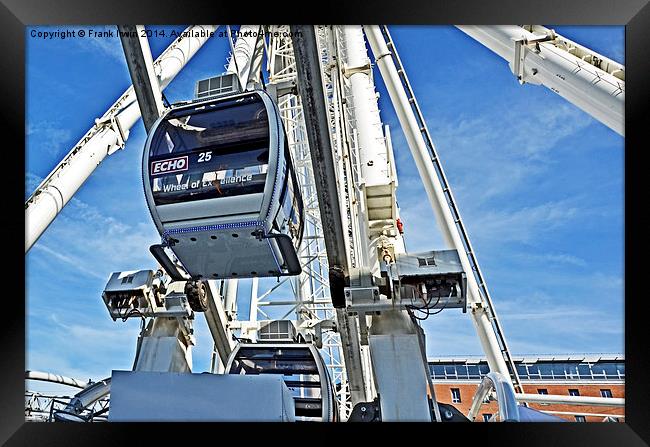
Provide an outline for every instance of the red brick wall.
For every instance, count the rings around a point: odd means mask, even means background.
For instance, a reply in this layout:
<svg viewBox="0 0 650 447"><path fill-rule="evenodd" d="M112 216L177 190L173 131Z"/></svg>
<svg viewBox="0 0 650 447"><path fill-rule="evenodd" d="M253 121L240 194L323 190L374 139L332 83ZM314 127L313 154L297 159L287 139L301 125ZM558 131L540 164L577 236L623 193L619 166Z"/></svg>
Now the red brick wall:
<svg viewBox="0 0 650 447"><path fill-rule="evenodd" d="M624 384L613 384L609 383L595 384L569 384L545 383L541 382L532 384L528 383L523 385L525 393L538 394L538 389L546 389L549 395L569 395L568 389L578 389L581 396L601 397L600 389L610 389L614 398L625 398ZM471 406L472 400L479 383L459 383L447 382L434 384L437 401L454 405L458 410L467 415ZM529 403L530 408L545 411L563 411L581 413L594 413L606 415L624 415L624 407L591 406L579 405ZM482 405L476 420L478 422L482 422L484 413L496 414L497 408L497 402L491 402ZM451 394L451 387L460 389L461 403L452 403ZM586 416L587 422L602 422L604 416ZM555 416L563 418L569 421L575 422L575 415L553 414ZM620 422L625 420L621 417Z"/></svg>

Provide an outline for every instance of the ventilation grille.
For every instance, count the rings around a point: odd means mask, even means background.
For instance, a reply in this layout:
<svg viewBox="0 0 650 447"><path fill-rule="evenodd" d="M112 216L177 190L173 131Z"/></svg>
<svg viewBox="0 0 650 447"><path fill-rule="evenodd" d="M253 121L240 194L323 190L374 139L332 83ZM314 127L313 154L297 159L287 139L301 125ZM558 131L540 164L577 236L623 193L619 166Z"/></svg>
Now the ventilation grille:
<svg viewBox="0 0 650 447"><path fill-rule="evenodd" d="M257 337L258 341L294 341L296 333L293 323L289 320L274 320L260 326Z"/></svg>
<svg viewBox="0 0 650 447"><path fill-rule="evenodd" d="M196 85L196 99L205 99L211 97L221 96L238 93L240 92L239 80L236 74L230 73L198 81Z"/></svg>

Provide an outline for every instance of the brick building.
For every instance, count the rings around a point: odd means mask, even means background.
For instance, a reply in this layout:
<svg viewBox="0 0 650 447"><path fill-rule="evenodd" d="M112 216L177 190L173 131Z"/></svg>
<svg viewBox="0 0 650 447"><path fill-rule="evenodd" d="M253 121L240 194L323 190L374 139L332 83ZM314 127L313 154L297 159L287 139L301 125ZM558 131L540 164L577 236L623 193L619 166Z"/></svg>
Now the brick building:
<svg viewBox="0 0 650 447"><path fill-rule="evenodd" d="M623 355L607 354L593 354L577 355L566 355L530 356L514 358L522 385L526 394L573 395L612 398L625 398L624 386L625 372L624 359ZM448 358L429 359L429 368L432 376L437 401L444 403L450 403L467 416L471 406L473 397L481 380L489 371L486 359L479 357L454 357ZM624 421L624 408L619 406L596 406L530 403L529 407L574 422ZM476 421L486 421L497 412L496 402L482 404Z"/></svg>

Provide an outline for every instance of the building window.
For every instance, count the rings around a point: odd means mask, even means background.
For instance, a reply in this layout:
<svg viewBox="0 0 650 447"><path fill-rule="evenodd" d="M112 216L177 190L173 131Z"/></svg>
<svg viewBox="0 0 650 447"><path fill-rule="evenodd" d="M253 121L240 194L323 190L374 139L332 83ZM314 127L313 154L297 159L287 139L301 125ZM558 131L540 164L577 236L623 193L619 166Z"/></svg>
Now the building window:
<svg viewBox="0 0 650 447"><path fill-rule="evenodd" d="M445 365L445 373L446 379L456 379L457 377L456 369L455 365Z"/></svg>
<svg viewBox="0 0 650 447"><path fill-rule="evenodd" d="M527 365L528 367L528 378L533 380L541 378L539 368L537 364L530 364L532 365Z"/></svg>
<svg viewBox="0 0 650 447"><path fill-rule="evenodd" d="M568 392L570 396L580 396L579 390L577 389L569 389Z"/></svg>
<svg viewBox="0 0 650 447"><path fill-rule="evenodd" d="M483 421L485 422L489 422L493 415L489 413L484 413L483 416Z"/></svg>
<svg viewBox="0 0 650 447"><path fill-rule="evenodd" d="M578 365L578 378L581 379L586 379L590 380L593 379L592 374L592 372L589 364L585 363L582 363Z"/></svg>
<svg viewBox="0 0 650 447"><path fill-rule="evenodd" d="M452 403L460 403L461 401L460 389L458 388L451 388L451 391Z"/></svg>
<svg viewBox="0 0 650 447"><path fill-rule="evenodd" d="M546 389L538 389L538 394L543 395L548 395L548 390Z"/></svg>
<svg viewBox="0 0 650 447"><path fill-rule="evenodd" d="M610 389L601 389L600 391L601 397L608 398L612 398L612 393Z"/></svg>
<svg viewBox="0 0 650 447"><path fill-rule="evenodd" d="M553 373L553 365L549 363L538 363L537 367L539 371L541 380L542 379L552 379L554 378Z"/></svg>
<svg viewBox="0 0 650 447"><path fill-rule="evenodd" d="M576 415L575 418L576 422L586 422L586 417L581 415Z"/></svg>
<svg viewBox="0 0 650 447"><path fill-rule="evenodd" d="M469 379L480 379L481 377L479 369L479 365L468 365L468 371Z"/></svg>
<svg viewBox="0 0 650 447"><path fill-rule="evenodd" d="M516 366L517 372L521 380L522 379L526 379L528 378L528 374L527 369L525 364L517 364Z"/></svg>
<svg viewBox="0 0 650 447"><path fill-rule="evenodd" d="M456 373L458 378L461 379L467 379L469 378L468 373L468 369L466 365L456 365Z"/></svg>
<svg viewBox="0 0 650 447"><path fill-rule="evenodd" d="M436 379L445 379L445 372L444 365L433 365L432 368L433 377Z"/></svg>

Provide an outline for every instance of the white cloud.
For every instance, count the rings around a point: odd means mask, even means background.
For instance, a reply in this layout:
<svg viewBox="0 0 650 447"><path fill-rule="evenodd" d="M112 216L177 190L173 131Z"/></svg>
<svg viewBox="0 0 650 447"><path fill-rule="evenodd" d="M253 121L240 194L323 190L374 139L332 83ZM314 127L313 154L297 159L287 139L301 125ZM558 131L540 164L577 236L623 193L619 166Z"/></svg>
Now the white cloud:
<svg viewBox="0 0 650 447"><path fill-rule="evenodd" d="M517 101L513 104L499 103L493 105L492 115L484 114L470 118L461 116L453 119L437 119L428 123L429 128L461 213L473 242L499 244L506 242L528 243L574 221L586 213L596 211L583 209L579 197L565 198L559 189L557 197L542 203L535 203L535 199L521 196L521 192L534 188L540 178L554 168L553 152L572 150L569 138L595 121L576 107L551 99L538 104L533 111L527 101ZM419 245L441 242L432 212L402 133L394 130L393 136L400 177L398 192L399 205L407 227L407 240ZM566 257L556 257L557 262L580 264L580 260ZM515 207L502 199L519 194Z"/></svg>
<svg viewBox="0 0 650 447"><path fill-rule="evenodd" d="M90 29L95 31L96 33L88 33L84 38L76 39L80 47L86 51L103 54L114 61L122 63L126 66L123 49L119 38L117 34L117 26L92 26L84 29L86 32ZM113 32L113 38L109 34L105 34L106 37L99 37L95 34L104 32L107 33L111 31Z"/></svg>
<svg viewBox="0 0 650 447"><path fill-rule="evenodd" d="M41 177L27 171L25 178L25 187L26 199L36 189L43 179Z"/></svg>
<svg viewBox="0 0 650 447"><path fill-rule="evenodd" d="M27 343L28 348L27 369L37 370L70 376L82 380L99 380L109 376L112 369L131 369L134 357L139 325L134 320L126 323L112 321L106 314L104 319L88 314L83 314L76 312L68 313L63 306L57 311L50 314L46 324L42 323L33 328L29 328Z"/></svg>
<svg viewBox="0 0 650 447"><path fill-rule="evenodd" d="M553 151L567 151L572 149L569 138L593 122L591 118L583 112L568 104L541 104L532 110L528 104L522 101L514 104L498 104L492 114L455 121L438 121L429 124L435 139L440 142L438 150L449 175L453 187L461 188L465 197L469 194L478 202L515 191L522 186L551 167Z"/></svg>
<svg viewBox="0 0 650 447"><path fill-rule="evenodd" d="M567 253L538 253L522 252L514 255L515 257L522 260L540 265L547 265L562 264L571 265L579 267L586 267L587 263L584 259Z"/></svg>
<svg viewBox="0 0 650 447"><path fill-rule="evenodd" d="M34 150L32 140L38 140L40 144L38 147L41 148L51 155L56 155L64 152L70 142L72 135L71 131L62 127L60 124L47 120L28 123L26 127L27 145Z"/></svg>
<svg viewBox="0 0 650 447"><path fill-rule="evenodd" d="M477 215L471 215L471 234L476 240L487 241L498 244L513 242L528 243L541 236L553 231L559 227L566 225L579 214L579 208L566 201L549 202L534 206L530 206L512 210L496 210L484 211Z"/></svg>
<svg viewBox="0 0 650 447"><path fill-rule="evenodd" d="M58 260L62 261L68 264L73 267L77 270L91 276L95 277L99 279L105 279L105 275L100 275L95 271L88 269L84 263L81 260L70 257L51 249L43 244L38 244L34 246L34 249L42 251Z"/></svg>
<svg viewBox="0 0 650 447"><path fill-rule="evenodd" d="M496 309L511 352L515 355L534 353L561 353L594 352L593 346L600 346L596 351L607 352L623 352L623 341L624 326L621 314L576 304L566 304L558 303L558 298L539 292L523 295L518 299L495 299ZM464 314L454 308L430 317L422 323L427 337L427 356L436 357L450 355L484 355L469 313Z"/></svg>
<svg viewBox="0 0 650 447"><path fill-rule="evenodd" d="M570 138L590 125L596 123L590 116L573 106L553 97L539 102L533 109L527 100L521 100L512 102L502 101L485 110L477 117L475 113L469 118L465 115L449 118L437 116L427 122L435 146L455 195L459 199L462 212L465 203L483 204L490 200L520 191L522 187L534 186L536 179L554 167L553 153L573 150L573 145ZM395 148L403 200L420 181L405 140L397 122L391 122L394 149ZM427 109L427 97L422 100L423 107Z"/></svg>
<svg viewBox="0 0 650 447"><path fill-rule="evenodd" d="M41 250L49 255L53 255L73 266L85 266L83 270L97 272L94 276L106 278L111 271L148 268L156 265L148 250L149 246L159 241L159 235L150 221L131 223L122 220L76 198L72 198L34 247L43 246Z"/></svg>

